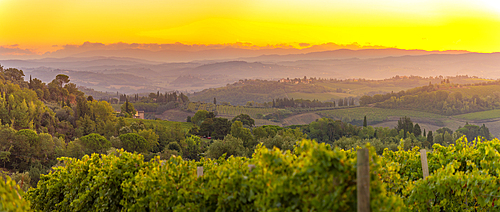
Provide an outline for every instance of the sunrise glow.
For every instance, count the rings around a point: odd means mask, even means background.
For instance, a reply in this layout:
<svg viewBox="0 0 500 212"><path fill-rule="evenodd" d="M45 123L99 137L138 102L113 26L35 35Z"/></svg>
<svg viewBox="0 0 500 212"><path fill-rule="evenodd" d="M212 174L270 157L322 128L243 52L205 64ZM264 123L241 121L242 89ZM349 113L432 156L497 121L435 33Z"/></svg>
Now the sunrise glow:
<svg viewBox="0 0 500 212"><path fill-rule="evenodd" d="M0 46L14 48L30 49L39 54L57 49L66 44L81 44L85 41L107 43L171 43L180 42L186 44L216 44L246 42L260 46L286 44L300 49L299 43L318 44L326 43L372 45L410 49L439 50L464 50L480 52L500 52L500 2L492 0L454 0L425 1L409 0L403 1L395 0L371 1L367 0L333 1L313 0L309 1L287 0L262 1L198 0L172 1L93 0L83 1L49 0L44 1L26 0L0 0Z"/></svg>

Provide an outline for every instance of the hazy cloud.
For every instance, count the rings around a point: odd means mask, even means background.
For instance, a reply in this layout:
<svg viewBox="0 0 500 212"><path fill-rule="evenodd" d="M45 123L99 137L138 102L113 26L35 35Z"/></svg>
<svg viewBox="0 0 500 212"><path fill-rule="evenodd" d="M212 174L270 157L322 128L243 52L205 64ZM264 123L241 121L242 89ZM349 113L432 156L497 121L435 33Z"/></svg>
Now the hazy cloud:
<svg viewBox="0 0 500 212"><path fill-rule="evenodd" d="M7 55L36 55L37 53L29 49L22 49L17 47L20 45L16 44L14 45L4 46L0 46L0 55L4 56Z"/></svg>
<svg viewBox="0 0 500 212"><path fill-rule="evenodd" d="M63 45L62 48L54 52L48 52L47 54L56 56L61 54L68 55L91 51L102 50L117 50L136 49L152 51L173 51L194 52L207 50L231 48L238 49L255 50L284 49L290 49L297 50L301 47L309 47L301 50L306 52L315 51L319 51L343 49L351 49L353 50L369 48L387 48L382 46L370 46L372 45L363 46L357 43L347 44L326 43L317 45L312 45L309 43L296 43L295 46L286 43L262 46L258 46L248 42L242 42L218 44L192 44L192 45L180 43L161 44L153 43L124 43L122 42L109 44L85 42L81 45ZM56 45L52 46L56 48Z"/></svg>

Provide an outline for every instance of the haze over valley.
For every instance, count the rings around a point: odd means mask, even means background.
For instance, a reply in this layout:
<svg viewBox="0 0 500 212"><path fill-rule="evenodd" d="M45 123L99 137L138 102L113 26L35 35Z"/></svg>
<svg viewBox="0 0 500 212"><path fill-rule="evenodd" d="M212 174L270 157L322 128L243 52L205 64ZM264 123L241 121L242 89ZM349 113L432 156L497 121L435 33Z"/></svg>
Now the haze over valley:
<svg viewBox="0 0 500 212"><path fill-rule="evenodd" d="M2 66L22 69L26 75L38 78L45 82L52 80L57 74L64 73L71 77L77 85L93 88L101 91L127 93L146 93L157 90L176 90L190 93L208 88L221 87L245 79L278 80L282 78L299 78L305 76L320 78L347 79L373 79L377 80L389 78L396 76L420 76L425 77L465 75L491 79L496 79L500 76L498 68L500 64L500 54L496 53L433 52L410 50L389 49L353 50L344 49L338 50L315 52L303 54L263 55L255 57L241 57L245 54L225 54L225 59L210 59L182 62L178 61L164 62L170 60L170 56L160 57L121 57L126 50L118 50L106 56L101 53L92 51L85 54L67 55L69 57L16 60L0 60ZM219 51L232 51L235 49L223 49Z"/></svg>

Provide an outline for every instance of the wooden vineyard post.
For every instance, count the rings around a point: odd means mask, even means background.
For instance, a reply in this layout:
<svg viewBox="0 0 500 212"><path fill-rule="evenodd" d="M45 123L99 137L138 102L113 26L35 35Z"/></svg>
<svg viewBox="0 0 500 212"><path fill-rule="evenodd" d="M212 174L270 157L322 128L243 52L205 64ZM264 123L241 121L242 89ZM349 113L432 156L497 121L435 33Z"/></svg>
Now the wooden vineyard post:
<svg viewBox="0 0 500 212"><path fill-rule="evenodd" d="M368 149L358 149L357 152L357 212L370 212L370 181L369 158L369 153Z"/></svg>
<svg viewBox="0 0 500 212"><path fill-rule="evenodd" d="M250 172L252 172L252 171L256 166L252 164L249 164L248 167Z"/></svg>
<svg viewBox="0 0 500 212"><path fill-rule="evenodd" d="M421 157L422 170L423 174L423 179L424 179L429 176L429 172L428 167L426 151L425 149L421 149L420 151Z"/></svg>
<svg viewBox="0 0 500 212"><path fill-rule="evenodd" d="M198 166L197 169L197 177L199 177L203 176L203 166Z"/></svg>

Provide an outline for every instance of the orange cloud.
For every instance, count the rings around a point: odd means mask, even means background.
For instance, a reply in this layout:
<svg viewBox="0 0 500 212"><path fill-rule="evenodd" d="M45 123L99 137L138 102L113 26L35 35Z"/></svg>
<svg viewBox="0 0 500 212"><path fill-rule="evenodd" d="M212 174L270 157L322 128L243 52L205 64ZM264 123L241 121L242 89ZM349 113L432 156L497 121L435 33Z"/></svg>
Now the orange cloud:
<svg viewBox="0 0 500 212"><path fill-rule="evenodd" d="M18 47L20 45L16 44L14 45L4 46L0 46L0 55L5 56L13 55L20 56L37 55L37 53L32 50L28 49L22 49Z"/></svg>
<svg viewBox="0 0 500 212"><path fill-rule="evenodd" d="M51 52L46 52L45 55L50 56L66 56L86 52L100 50L120 50L135 49L153 51L171 50L174 51L193 52L217 49L224 49L228 48L250 50L271 50L275 49L292 50L290 51L299 50L305 53L317 51L324 51L342 49L349 49L353 50L364 49L376 49L387 48L389 47L367 45L363 46L355 43L344 45L332 43L326 43L318 45L312 45L308 43L282 44L260 46L247 42L226 43L222 44L194 44L190 45L177 42L177 43L166 44L148 43L123 43L123 42L107 44L95 42L85 42L80 45L63 45L59 50ZM283 54L287 53L285 50Z"/></svg>

